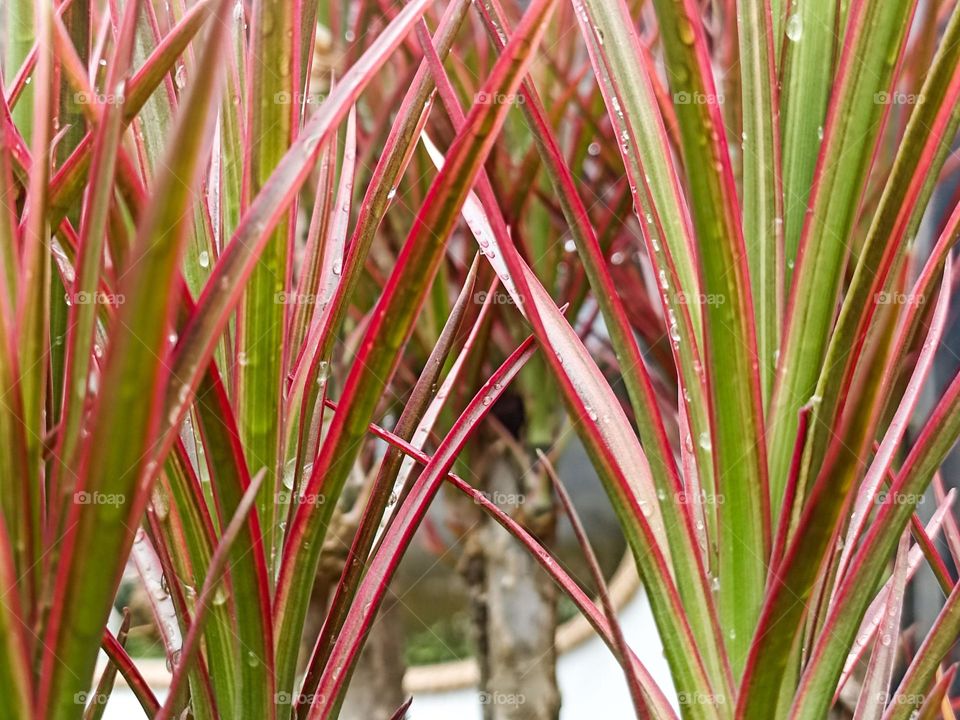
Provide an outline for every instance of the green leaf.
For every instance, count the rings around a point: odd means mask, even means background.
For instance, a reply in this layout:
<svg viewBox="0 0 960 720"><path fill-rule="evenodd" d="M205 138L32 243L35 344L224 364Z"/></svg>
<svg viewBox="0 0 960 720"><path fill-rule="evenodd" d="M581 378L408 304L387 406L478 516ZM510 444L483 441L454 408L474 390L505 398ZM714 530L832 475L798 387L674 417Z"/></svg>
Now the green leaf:
<svg viewBox="0 0 960 720"><path fill-rule="evenodd" d="M815 169L820 153L829 98L835 69L833 59L839 45L835 32L837 2L793 2L787 24L788 28L782 62L782 89L780 101L782 144L783 223L783 294L789 293ZM773 35L778 49L782 35Z"/></svg>
<svg viewBox="0 0 960 720"><path fill-rule="evenodd" d="M761 608L771 542L763 404L758 364L770 359L758 356L754 312L743 232L718 96L707 56L706 37L693 3L670 0L653 0L661 29L667 75L674 95L687 180L686 189L696 231L703 292L723 302L707 303L704 324L704 357L710 403L711 437L717 498L724 498L718 508L719 600L721 621L727 629L729 655L735 677L741 672ZM764 232L775 197L764 179L756 232ZM770 138L764 140L765 153L754 158L764 165L762 177L768 178L767 163L773 161ZM765 294L769 289L769 256L765 257L766 272L757 269ZM759 75L763 67L752 68Z"/></svg>
<svg viewBox="0 0 960 720"><path fill-rule="evenodd" d="M0 607L0 663L0 690L3 694L3 701L0 705L0 718L12 720L34 717L33 693L29 671L31 664L27 654L27 646L23 631L27 628L20 610L19 593L9 591L17 586L17 572L13 562L10 540L6 530L6 524L0 519L0 587L5 588Z"/></svg>
<svg viewBox="0 0 960 720"><path fill-rule="evenodd" d="M887 565L888 558L935 473L960 436L960 375L952 382L937 404L888 492L898 500L881 506L851 565L850 569L837 590L797 694L792 716L801 720L812 720L823 717L832 699L834 689L873 594L863 590L877 587Z"/></svg>
<svg viewBox="0 0 960 720"><path fill-rule="evenodd" d="M73 504L56 580L54 601L43 659L43 684L39 693L40 715L53 719L74 717L76 711L75 694L86 691L91 680L99 642L125 558L133 541L133 531L148 499L146 492L158 468L156 460L149 462L165 374L161 358L167 353L169 328L179 258L188 229L194 192L209 145L220 73L211 72L198 76L180 110L177 129L172 135L168 158L156 180L155 198L142 222L134 250L133 264L120 287L126 301L115 318L90 434L84 446L80 490L117 498L115 503ZM218 68L225 51L225 27L222 22L213 22L202 59L207 67ZM233 7L229 0L222 0L217 8L221 18ZM87 549L97 546L95 555Z"/></svg>
<svg viewBox="0 0 960 720"><path fill-rule="evenodd" d="M814 411L804 459L801 486L814 481L833 440L832 428L844 409L845 387L849 386L872 320L897 268L912 241L911 230L915 231L949 153L948 148L960 122L960 9L954 9L939 48L918 96L923 99L913 109L878 206L863 244L832 335L817 384L816 394L820 399ZM869 431L859 447L866 446L874 434Z"/></svg>
<svg viewBox="0 0 960 720"><path fill-rule="evenodd" d="M362 443L367 425L385 385L395 369L400 349L407 338L442 258L445 243L475 177L491 148L510 106L500 103L476 103L463 132L459 133L449 159L434 182L400 254L385 293L381 297L364 334L341 397L341 410L335 414L303 495L309 498L323 497L325 502L300 504L289 531L275 602L279 609L276 622L278 659L288 658L299 641L325 532L336 502ZM554 0L536 0L526 12L523 23L483 87L488 98L515 93L543 33ZM284 691L293 685L292 667L290 673L279 670L278 689Z"/></svg>
<svg viewBox="0 0 960 720"><path fill-rule="evenodd" d="M782 199L780 183L779 128L776 89L776 73L773 48L769 0L747 0L738 4L738 20L743 117L742 148L743 152L742 211L743 234L748 256L755 320L760 377L764 401L768 400L771 392L779 346L780 322L782 306L780 269L782 265Z"/></svg>
<svg viewBox="0 0 960 720"><path fill-rule="evenodd" d="M229 556L229 590L226 582L222 583L216 604L222 604L230 592L235 614L237 647L240 654L236 657L239 694L233 701L238 714L248 713L269 720L275 717L273 637L270 616L270 591L268 567L265 554L265 535L255 514L251 514L235 532ZM224 389L212 364L197 393L197 412L201 436L222 525L225 529L231 517L243 516L243 499L253 485L244 458L238 430ZM212 558L203 578L206 584L212 573ZM277 495L268 495L270 503L278 503ZM262 487L263 472L256 487Z"/></svg>
<svg viewBox="0 0 960 720"><path fill-rule="evenodd" d="M278 542L278 521L274 499L279 486L283 458L279 454L282 446L280 401L285 375L283 366L284 332L286 305L276 300L287 288L288 254L292 221L289 215L283 215L263 250L246 286L237 321L236 390L239 428L248 464L254 471L265 468L266 476L258 503L258 514L264 526L265 553L270 566L275 569L279 556L274 549ZM299 106L300 87L294 85L301 58L294 58L293 36L303 31L296 23L296 10L304 4L287 0L256 0L253 4L247 98L250 114L247 130L245 185L252 198L258 194L288 149L293 138L294 122Z"/></svg>
<svg viewBox="0 0 960 720"><path fill-rule="evenodd" d="M769 456L771 505L775 514L779 512L797 431L797 411L814 396L836 310L836 304L854 225L886 107L879 99L888 91L915 5L913 1L890 3L870 0L857 3L850 21L851 37L847 40L834 86L821 152L821 161L811 194L810 213L805 222L792 289L776 385L769 414ZM842 162L825 162L826 158L842 158Z"/></svg>

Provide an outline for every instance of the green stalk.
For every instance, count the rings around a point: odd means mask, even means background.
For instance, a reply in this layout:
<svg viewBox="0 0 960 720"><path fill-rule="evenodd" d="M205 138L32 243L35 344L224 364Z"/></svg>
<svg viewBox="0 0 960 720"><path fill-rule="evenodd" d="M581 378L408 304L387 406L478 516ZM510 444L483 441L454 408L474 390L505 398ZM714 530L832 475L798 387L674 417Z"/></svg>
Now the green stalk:
<svg viewBox="0 0 960 720"><path fill-rule="evenodd" d="M35 0L7 0L5 23L6 30L4 60L5 84L11 83L33 46L35 39ZM17 105L12 112L14 122L26 142L30 143L32 139L34 92L33 86L27 85L22 92Z"/></svg>
<svg viewBox="0 0 960 720"><path fill-rule="evenodd" d="M757 348L763 397L767 402L772 389L779 343L781 301L778 274L782 236L782 204L779 161L779 130L773 49L769 0L746 0L739 3L738 19L743 117L743 169L742 194L743 232L748 255L757 335Z"/></svg>
<svg viewBox="0 0 960 720"><path fill-rule="evenodd" d="M653 0L661 28L668 77L674 97L680 131L690 207L697 234L703 290L707 295L723 299L723 303L707 303L704 322L704 354L710 400L713 457L718 496L725 500L718 506L720 622L726 627L731 664L735 677L742 671L762 603L770 544L770 527L761 385L756 360L756 333L743 233L719 104L706 54L706 41L697 11L690 0ZM761 216L766 224L770 208L776 199L766 198Z"/></svg>
<svg viewBox="0 0 960 720"><path fill-rule="evenodd" d="M266 473L257 502L258 514L263 523L266 558L272 568L279 559L275 554L278 528L274 498L279 488L280 400L284 373L282 365L284 338L285 305L275 299L285 291L291 218L287 214L273 232L247 285L238 316L236 386L239 428L249 467L255 473L265 467ZM299 90L294 84L297 74L294 70L293 33L302 31L295 24L297 3L286 0L257 0L253 6L249 70L248 165L246 169L249 198L258 193L289 147L292 137Z"/></svg>
<svg viewBox="0 0 960 720"><path fill-rule="evenodd" d="M825 141L801 244L801 259L794 278L784 341L769 418L770 436L770 501L774 514L779 512L797 433L799 408L811 400L818 402L814 395L835 314L836 305L860 199L866 182L885 107L876 97L889 89L916 2L883 2L875 0L859 0L850 23L853 37L848 41L833 90L833 100L825 132Z"/></svg>
<svg viewBox="0 0 960 720"><path fill-rule="evenodd" d="M812 0L793 4L787 23L786 47L782 63L781 113L783 188L784 293L789 292L815 168L819 154L834 69L832 60L837 42L835 35L837 0Z"/></svg>

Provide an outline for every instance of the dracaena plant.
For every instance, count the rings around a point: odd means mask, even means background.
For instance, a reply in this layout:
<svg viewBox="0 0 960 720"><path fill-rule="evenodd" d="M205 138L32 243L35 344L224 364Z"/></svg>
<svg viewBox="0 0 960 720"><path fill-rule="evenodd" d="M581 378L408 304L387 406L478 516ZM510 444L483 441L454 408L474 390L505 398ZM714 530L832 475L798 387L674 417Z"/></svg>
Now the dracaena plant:
<svg viewBox="0 0 960 720"><path fill-rule="evenodd" d="M400 561L441 487L466 495L507 530L583 613L622 665L636 717L820 719L841 708L859 718L952 717L950 652L960 630L960 529L940 467L960 434L960 376L924 396L950 318L951 252L960 221L952 148L960 114L960 5L950 0L715 0L437 0L322 2L303 0L6 0L0 103L0 718L97 718L120 673L150 718L336 718L356 662ZM624 637L574 509L551 463L550 436L558 420L585 446L638 568L671 671L673 688L659 688ZM573 521L601 592L596 600L557 562L545 534L489 499L474 477L488 447L481 435L507 391L525 402L527 459ZM116 635L105 628L128 561L146 589L173 676L162 702L125 649L129 618ZM901 631L905 592L921 566L931 567L945 600L930 632L908 640ZM308 632L312 591L340 545L319 632ZM928 496L937 506L924 523L915 510Z"/></svg>

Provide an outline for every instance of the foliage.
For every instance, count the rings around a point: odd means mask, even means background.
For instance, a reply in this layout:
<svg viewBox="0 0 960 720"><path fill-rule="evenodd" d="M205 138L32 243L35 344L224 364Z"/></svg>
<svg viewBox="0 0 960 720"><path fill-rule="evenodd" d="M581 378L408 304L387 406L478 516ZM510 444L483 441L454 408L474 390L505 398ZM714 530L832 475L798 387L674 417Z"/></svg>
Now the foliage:
<svg viewBox="0 0 960 720"><path fill-rule="evenodd" d="M960 435L960 375L951 378L928 413L919 406L951 314L951 255L960 223L953 144L960 115L960 5L952 1L616 0L409 0L405 3L237 0L7 0L0 119L0 544L0 718L95 718L120 672L150 718L335 718L354 665L401 558L441 487L465 494L517 538L583 613L622 664L638 717L820 719L853 692L856 718L950 717L951 648L960 630L960 527L938 470ZM605 593L594 601L521 520L505 513L473 481L484 454L480 428L499 428L503 396L522 398L526 436L551 480L553 452L574 432L590 456L643 579L677 691L659 688L625 643ZM146 590L173 674L170 694L159 703L125 649L129 619L117 637L104 629L129 558ZM934 629L914 647L899 640L904 591L922 565L931 567L946 598ZM316 638L306 632L312 590L332 562L335 569L323 627ZM931 497L937 506L924 526L916 507ZM111 664L95 679L101 647ZM558 502L577 517L558 481Z"/></svg>

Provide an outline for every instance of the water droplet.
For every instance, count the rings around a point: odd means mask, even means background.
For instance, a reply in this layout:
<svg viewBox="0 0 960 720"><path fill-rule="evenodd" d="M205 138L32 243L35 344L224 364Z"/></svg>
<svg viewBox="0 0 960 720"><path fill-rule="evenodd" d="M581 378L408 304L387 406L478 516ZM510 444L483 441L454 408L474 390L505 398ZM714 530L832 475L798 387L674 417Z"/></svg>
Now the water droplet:
<svg viewBox="0 0 960 720"><path fill-rule="evenodd" d="M318 365L318 384L324 384L329 377L330 369L328 360L321 360Z"/></svg>
<svg viewBox="0 0 960 720"><path fill-rule="evenodd" d="M282 481L285 488L289 490L293 490L296 465L296 459L289 459L284 466L284 471Z"/></svg>
<svg viewBox="0 0 960 720"><path fill-rule="evenodd" d="M185 65L181 63L177 68L175 72L175 83L178 88L182 89L185 87L187 78L186 77L186 70Z"/></svg>
<svg viewBox="0 0 960 720"><path fill-rule="evenodd" d="M802 38L803 30L803 23L802 18L799 12L794 12L789 18L786 25L786 34L789 40L793 42L798 42Z"/></svg>
<svg viewBox="0 0 960 720"><path fill-rule="evenodd" d="M179 649L172 652L166 659L166 667L169 673L173 673L176 668L180 662L181 651Z"/></svg>
<svg viewBox="0 0 960 720"><path fill-rule="evenodd" d="M668 308L669 324L669 332L671 339L675 345L679 345L681 340L681 336L678 328L678 324L674 310L672 308Z"/></svg>
<svg viewBox="0 0 960 720"><path fill-rule="evenodd" d="M200 267L205 268L209 267L210 259L208 251L204 250L199 253L198 258L198 263Z"/></svg>
<svg viewBox="0 0 960 720"><path fill-rule="evenodd" d="M709 453L712 449L712 443L708 432L705 431L700 434L698 439L698 443L701 448Z"/></svg>

